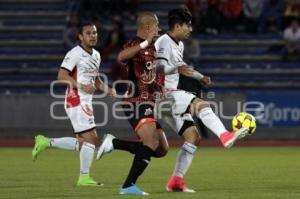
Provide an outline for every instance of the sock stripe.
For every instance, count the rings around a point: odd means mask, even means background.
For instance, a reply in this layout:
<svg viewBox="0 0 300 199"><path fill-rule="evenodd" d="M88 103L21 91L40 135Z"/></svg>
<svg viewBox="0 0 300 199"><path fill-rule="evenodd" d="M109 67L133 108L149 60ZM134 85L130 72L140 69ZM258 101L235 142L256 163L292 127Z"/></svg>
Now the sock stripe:
<svg viewBox="0 0 300 199"><path fill-rule="evenodd" d="M185 151L191 154L193 154L197 149L198 148L194 145L190 143L186 142L182 145L182 147L181 148Z"/></svg>
<svg viewBox="0 0 300 199"><path fill-rule="evenodd" d="M90 148L94 150L95 149L95 145L94 145L90 143L84 142L83 145Z"/></svg>
<svg viewBox="0 0 300 199"><path fill-rule="evenodd" d="M80 149L79 148L79 141L77 139L74 146L74 150Z"/></svg>
<svg viewBox="0 0 300 199"><path fill-rule="evenodd" d="M53 138L51 138L49 142L49 146L52 147Z"/></svg>
<svg viewBox="0 0 300 199"><path fill-rule="evenodd" d="M146 159L143 159L144 162L148 164L150 163L150 161Z"/></svg>
<svg viewBox="0 0 300 199"><path fill-rule="evenodd" d="M182 150L192 155L194 154L188 150L184 148L182 148Z"/></svg>
<svg viewBox="0 0 300 199"><path fill-rule="evenodd" d="M185 148L186 147L189 147L191 149L196 149L197 147L196 146L189 143L184 143Z"/></svg>

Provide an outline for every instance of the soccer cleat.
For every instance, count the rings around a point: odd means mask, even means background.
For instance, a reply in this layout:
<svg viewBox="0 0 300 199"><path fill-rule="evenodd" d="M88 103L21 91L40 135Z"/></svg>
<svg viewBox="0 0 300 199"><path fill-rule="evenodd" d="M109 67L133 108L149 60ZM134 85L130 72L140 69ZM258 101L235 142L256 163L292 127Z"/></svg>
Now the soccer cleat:
<svg viewBox="0 0 300 199"><path fill-rule="evenodd" d="M46 137L42 135L38 135L36 136L35 137L35 143L34 147L32 151L32 157L33 161L36 161L38 154L39 154L46 149L49 145L49 138Z"/></svg>
<svg viewBox="0 0 300 199"><path fill-rule="evenodd" d="M112 141L115 137L113 135L109 134L105 134L103 138L103 141L101 145L98 150L96 157L97 161L98 160L104 155L108 153L109 153L114 150L113 144Z"/></svg>
<svg viewBox="0 0 300 199"><path fill-rule="evenodd" d="M222 134L221 133L220 140L225 148L231 148L235 142L239 139L241 139L245 137L248 133L249 129L248 127L245 127L241 128L235 132L234 133L232 132L226 132Z"/></svg>
<svg viewBox="0 0 300 199"><path fill-rule="evenodd" d="M101 183L99 183L94 180L88 175L80 175L78 180L77 182L77 186L103 186L103 184Z"/></svg>
<svg viewBox="0 0 300 199"><path fill-rule="evenodd" d="M132 185L132 186L125 188L120 188L120 194L123 195L149 195L148 193L144 192L138 187L136 185Z"/></svg>
<svg viewBox="0 0 300 199"><path fill-rule="evenodd" d="M193 193L197 192L195 190L191 189L188 188L182 177L176 176L172 176L168 183L167 183L166 187L165 187L167 191L174 192L180 192Z"/></svg>

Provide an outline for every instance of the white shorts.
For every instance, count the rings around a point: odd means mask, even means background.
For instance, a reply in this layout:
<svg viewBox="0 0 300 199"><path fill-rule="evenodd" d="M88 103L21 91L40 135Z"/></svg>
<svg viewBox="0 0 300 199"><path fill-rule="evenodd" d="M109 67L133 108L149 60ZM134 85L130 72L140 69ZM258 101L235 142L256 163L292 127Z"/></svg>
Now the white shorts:
<svg viewBox="0 0 300 199"><path fill-rule="evenodd" d="M81 105L74 107L69 108L65 108L66 112L68 116L71 121L74 131L75 134L82 133L89 131L94 129L96 125L95 124L93 110L92 105L90 105L84 104L86 105L81 104Z"/></svg>
<svg viewBox="0 0 300 199"><path fill-rule="evenodd" d="M155 116L162 119L164 121L175 131L179 134L181 135L184 131L186 129L191 126L194 126L194 121L192 116L190 113L186 113L188 108L190 105L192 101L196 96L188 92L181 90L175 90L171 91L167 91L166 94L166 99L161 100L163 101L158 101L155 105ZM167 105L163 107L169 106L171 110L167 111L164 111L158 110L163 108L158 105L162 102L163 102ZM165 102L169 102L169 104L167 103Z"/></svg>
<svg viewBox="0 0 300 199"><path fill-rule="evenodd" d="M190 93L183 90L171 90L173 91L168 91L165 93L166 97L167 98L174 99L174 102L172 107L172 111L173 115L179 115L184 114L187 110L193 99L197 97L195 95Z"/></svg>

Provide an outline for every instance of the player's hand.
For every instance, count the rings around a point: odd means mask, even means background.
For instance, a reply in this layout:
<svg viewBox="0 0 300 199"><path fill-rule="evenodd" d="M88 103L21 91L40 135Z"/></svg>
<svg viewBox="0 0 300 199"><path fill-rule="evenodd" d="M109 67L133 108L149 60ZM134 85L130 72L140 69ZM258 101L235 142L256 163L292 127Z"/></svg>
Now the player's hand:
<svg viewBox="0 0 300 199"><path fill-rule="evenodd" d="M111 97L115 98L117 95L116 90L112 88L108 88L108 92L107 92Z"/></svg>
<svg viewBox="0 0 300 199"><path fill-rule="evenodd" d="M96 89L94 85L92 84L85 84L87 85L83 84L80 84L80 85L79 89L87 93L92 94L96 91Z"/></svg>
<svg viewBox="0 0 300 199"><path fill-rule="evenodd" d="M192 66L187 65L183 65L178 67L178 72L183 75L190 77L192 76L194 70Z"/></svg>
<svg viewBox="0 0 300 199"><path fill-rule="evenodd" d="M202 84L206 86L211 84L211 80L210 77L206 76L204 76L200 81Z"/></svg>

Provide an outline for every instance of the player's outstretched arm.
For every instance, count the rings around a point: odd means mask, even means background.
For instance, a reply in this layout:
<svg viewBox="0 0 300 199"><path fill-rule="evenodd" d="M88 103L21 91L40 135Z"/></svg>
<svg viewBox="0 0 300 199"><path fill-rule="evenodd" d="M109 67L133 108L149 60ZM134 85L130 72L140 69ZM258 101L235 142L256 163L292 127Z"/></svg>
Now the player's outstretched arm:
<svg viewBox="0 0 300 199"><path fill-rule="evenodd" d="M154 30L150 30L150 32L148 34L146 39L140 43L134 46L130 47L128 47L124 49L119 53L117 58L119 62L121 62L123 63L134 57L139 51L146 48L151 44L154 39L155 38L159 36L157 33L157 31L153 29Z"/></svg>
<svg viewBox="0 0 300 199"><path fill-rule="evenodd" d="M178 68L178 72L183 75L193 78L199 81L205 85L210 85L211 83L210 77L206 76L195 70L194 69L192 66L187 65L183 65L179 67Z"/></svg>
<svg viewBox="0 0 300 199"><path fill-rule="evenodd" d="M119 53L117 58L119 62L124 63L128 61L128 60L132 58L142 49L140 45L135 45L135 46L127 48L123 50Z"/></svg>
<svg viewBox="0 0 300 199"><path fill-rule="evenodd" d="M161 58L157 58L154 62L154 65L160 73L161 72L162 72L166 74L171 74L177 69L181 66L185 64L184 62L178 62L178 64L176 65L170 65L167 60L167 59L160 57Z"/></svg>

